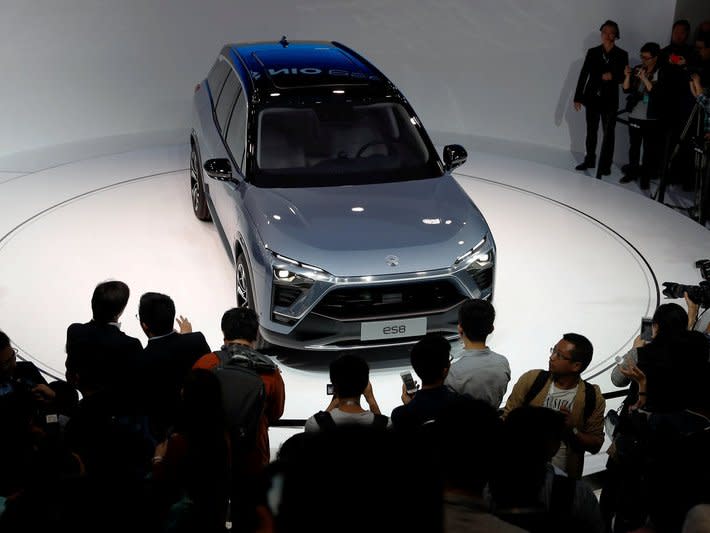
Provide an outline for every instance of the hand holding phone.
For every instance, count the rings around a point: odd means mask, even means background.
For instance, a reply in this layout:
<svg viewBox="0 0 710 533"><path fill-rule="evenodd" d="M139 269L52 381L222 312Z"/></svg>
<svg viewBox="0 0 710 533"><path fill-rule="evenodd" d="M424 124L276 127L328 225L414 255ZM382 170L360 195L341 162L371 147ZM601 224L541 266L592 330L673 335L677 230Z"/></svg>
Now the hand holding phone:
<svg viewBox="0 0 710 533"><path fill-rule="evenodd" d="M409 371L404 371L400 373L400 374L406 390L407 394L412 395L418 390L418 386L416 382Z"/></svg>

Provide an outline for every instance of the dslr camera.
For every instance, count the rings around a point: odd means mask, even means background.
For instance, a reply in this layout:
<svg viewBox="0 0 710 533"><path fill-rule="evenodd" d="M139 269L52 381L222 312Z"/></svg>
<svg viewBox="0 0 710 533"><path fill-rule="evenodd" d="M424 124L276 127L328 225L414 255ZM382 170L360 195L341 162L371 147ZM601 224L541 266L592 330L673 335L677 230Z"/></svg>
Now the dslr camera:
<svg viewBox="0 0 710 533"><path fill-rule="evenodd" d="M686 292L691 301L700 306L706 308L710 307L710 259L703 259L696 262L696 267L700 269L701 274L704 279L697 285L688 285L672 282L664 282L663 295L669 298L683 298Z"/></svg>

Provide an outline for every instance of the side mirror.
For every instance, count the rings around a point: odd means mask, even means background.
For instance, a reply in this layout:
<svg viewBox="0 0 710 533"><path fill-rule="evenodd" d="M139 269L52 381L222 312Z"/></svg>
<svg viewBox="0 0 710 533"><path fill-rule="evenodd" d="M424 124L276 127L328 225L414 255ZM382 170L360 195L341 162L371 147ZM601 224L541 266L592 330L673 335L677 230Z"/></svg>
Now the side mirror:
<svg viewBox="0 0 710 533"><path fill-rule="evenodd" d="M462 146L455 144L445 146L443 152L445 167L448 172L460 166L466 162L467 158L467 152Z"/></svg>
<svg viewBox="0 0 710 533"><path fill-rule="evenodd" d="M204 163L204 169L208 176L219 181L232 181L232 168L229 160L225 158L219 158L217 159L210 159Z"/></svg>

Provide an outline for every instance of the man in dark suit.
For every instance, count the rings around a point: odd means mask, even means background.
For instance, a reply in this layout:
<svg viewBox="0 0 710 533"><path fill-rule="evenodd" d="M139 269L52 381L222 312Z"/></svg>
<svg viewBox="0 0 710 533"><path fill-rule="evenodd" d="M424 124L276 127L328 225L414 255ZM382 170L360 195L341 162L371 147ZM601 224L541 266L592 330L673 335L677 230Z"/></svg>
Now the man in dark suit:
<svg viewBox="0 0 710 533"><path fill-rule="evenodd" d="M121 281L113 280L99 283L94 290L91 301L93 319L86 323L73 323L67 328L66 343L67 358L65 363L67 381L76 387L75 365L70 355L74 346L81 345L92 345L101 356L104 366L98 370L102 375L102 380L109 386L131 391L131 383L135 383L138 362L143 349L141 342L136 338L128 336L120 330L119 320L127 304L130 294L127 284Z"/></svg>
<svg viewBox="0 0 710 533"><path fill-rule="evenodd" d="M149 340L141 358L142 394L157 438L164 439L165 433L175 423L180 397L180 392L185 378L195 362L202 356L212 352L203 334L199 332L192 332L189 322L183 318L179 321L181 332L177 332L174 328L176 313L173 300L168 295L152 292L147 292L141 296L139 307L139 317L142 328Z"/></svg>
<svg viewBox="0 0 710 533"><path fill-rule="evenodd" d="M599 158L599 175L610 175L613 156L615 137L614 133L616 112L619 105L619 85L624 81L624 70L628 63L628 53L614 45L619 36L619 29L616 22L607 19L600 28L602 45L588 49L579 77L574 98L574 108L578 112L584 104L586 123L586 153L584 161L576 167L576 171L595 167L598 130L600 119L602 124L603 140Z"/></svg>

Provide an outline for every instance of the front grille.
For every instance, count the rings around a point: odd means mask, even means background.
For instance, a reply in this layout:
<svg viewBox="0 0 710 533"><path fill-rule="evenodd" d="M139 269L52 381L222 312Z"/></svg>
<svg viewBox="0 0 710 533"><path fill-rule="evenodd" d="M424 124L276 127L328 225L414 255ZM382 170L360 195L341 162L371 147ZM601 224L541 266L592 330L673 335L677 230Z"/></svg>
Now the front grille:
<svg viewBox="0 0 710 533"><path fill-rule="evenodd" d="M363 287L342 288L331 291L319 303L313 312L317 314L339 320L370 320L379 318L436 313L450 308L461 303L466 298L450 281L436 280L436 281L387 285L378 285Z"/></svg>
<svg viewBox="0 0 710 533"><path fill-rule="evenodd" d="M490 288L493 282L493 273L494 271L492 266L482 269L473 269L468 271L468 272L476 283L479 289L479 290L483 291Z"/></svg>

